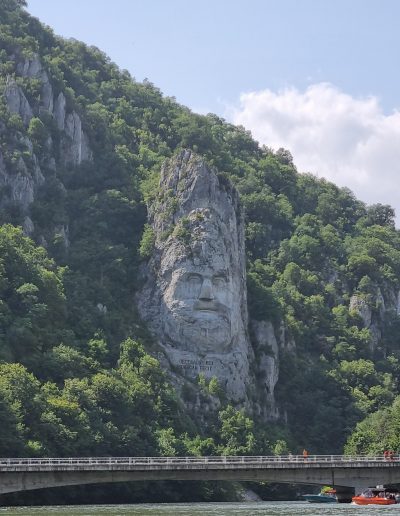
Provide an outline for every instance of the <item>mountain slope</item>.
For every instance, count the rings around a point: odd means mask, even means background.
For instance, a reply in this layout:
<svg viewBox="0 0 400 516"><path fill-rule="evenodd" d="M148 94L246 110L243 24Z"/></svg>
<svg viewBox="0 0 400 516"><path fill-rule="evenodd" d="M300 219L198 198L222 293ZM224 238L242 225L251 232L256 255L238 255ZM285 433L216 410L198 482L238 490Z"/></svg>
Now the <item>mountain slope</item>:
<svg viewBox="0 0 400 516"><path fill-rule="evenodd" d="M351 192L314 177L298 173L289 152L260 147L244 128L234 126L214 115L201 116L165 97L150 82L139 83L111 62L100 50L76 41L59 38L23 9L23 1L7 0L0 4L0 218L1 359L0 410L7 422L1 429L5 454L202 453L264 453L272 449L297 451L305 446L318 453L340 452L355 423L382 405L390 405L399 391L398 378L400 349L398 308L400 265L400 241L390 206L364 206ZM232 182L239 191L246 215L247 280L249 313L256 329L258 322L271 325L279 348L272 349L272 336L261 351L253 334L255 352L270 352L272 369L279 376L274 395L281 419L267 425L224 404L206 422L187 410L172 390L154 355L154 341L137 314L134 299L141 285L139 270L146 257L146 203L154 203L161 164L183 148L192 149ZM206 399L218 398L218 389L200 380L194 387ZM14 226L22 226L25 236Z"/></svg>

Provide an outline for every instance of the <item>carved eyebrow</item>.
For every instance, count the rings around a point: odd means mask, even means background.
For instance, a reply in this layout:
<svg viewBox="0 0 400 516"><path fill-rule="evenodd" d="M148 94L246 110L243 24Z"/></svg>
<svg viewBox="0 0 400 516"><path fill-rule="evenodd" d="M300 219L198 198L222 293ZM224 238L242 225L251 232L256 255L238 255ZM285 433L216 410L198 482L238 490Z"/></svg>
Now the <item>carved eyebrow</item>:
<svg viewBox="0 0 400 516"><path fill-rule="evenodd" d="M193 272L187 272L184 277L188 279L191 279L189 278L193 277L201 279L202 277L199 273Z"/></svg>

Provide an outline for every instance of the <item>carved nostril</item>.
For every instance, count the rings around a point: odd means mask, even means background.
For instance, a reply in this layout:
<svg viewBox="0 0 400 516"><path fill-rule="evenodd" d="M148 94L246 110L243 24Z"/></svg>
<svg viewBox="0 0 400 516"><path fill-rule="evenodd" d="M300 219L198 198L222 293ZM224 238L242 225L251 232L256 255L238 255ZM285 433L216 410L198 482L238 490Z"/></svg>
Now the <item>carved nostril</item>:
<svg viewBox="0 0 400 516"><path fill-rule="evenodd" d="M199 299L208 300L213 300L214 298L211 280L207 278L203 280L203 281L199 297Z"/></svg>

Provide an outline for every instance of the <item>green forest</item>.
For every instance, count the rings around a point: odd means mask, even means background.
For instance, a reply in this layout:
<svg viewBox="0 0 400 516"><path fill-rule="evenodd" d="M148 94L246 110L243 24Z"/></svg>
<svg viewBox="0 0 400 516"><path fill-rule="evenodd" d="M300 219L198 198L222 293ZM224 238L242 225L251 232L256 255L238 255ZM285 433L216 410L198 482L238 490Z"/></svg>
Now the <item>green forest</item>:
<svg viewBox="0 0 400 516"><path fill-rule="evenodd" d="M305 447L312 453L382 453L385 448L400 452L400 317L397 310L400 285L400 233L395 227L395 212L389 205L365 205L348 190L298 170L290 151L260 146L245 128L232 125L214 114L200 115L177 103L148 81L138 82L125 70L119 69L102 51L75 40L62 39L26 12L24 0L2 0L0 4L0 90L4 92L11 83L22 91L32 111L29 121L9 109L4 93L0 99L0 456L23 457L260 454L298 453ZM216 383L199 377L197 387L204 397L220 396L220 409L202 421L185 407L156 358L152 337L138 316L134 299L141 285L139 270L153 248L147 225L147 204L153 199L162 163L186 147L197 153L238 189L245 214L246 232L248 306L251 319L271 321L276 328L283 325L291 345L280 351L280 373L275 395L282 418L269 424L226 402ZM37 57L47 74L55 98L63 93L68 113L78 113L93 158L72 164L63 154L63 135L50 111L42 108L43 85L39 78L21 75L21 64ZM239 486L201 483L184 491L172 484L112 487L122 500L225 500L239 496ZM11 182L39 174L43 175L27 208L11 195ZM102 490L87 487L55 491L42 498L74 500L89 493L97 500L104 500ZM27 214L34 228L29 237L22 231Z"/></svg>

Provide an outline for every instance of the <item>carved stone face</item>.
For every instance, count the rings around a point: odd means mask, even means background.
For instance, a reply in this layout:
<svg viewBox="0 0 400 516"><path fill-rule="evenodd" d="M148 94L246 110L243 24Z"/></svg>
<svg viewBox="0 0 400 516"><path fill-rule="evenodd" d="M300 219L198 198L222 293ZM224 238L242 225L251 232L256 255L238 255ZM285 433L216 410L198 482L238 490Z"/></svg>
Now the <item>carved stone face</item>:
<svg viewBox="0 0 400 516"><path fill-rule="evenodd" d="M178 260L174 260L176 248L164 255L161 265L164 289L162 288L164 332L180 349L195 349L199 352L225 352L230 349L233 339L239 330L241 291L238 270L232 263L232 254L229 250L224 239L218 239L211 229L203 235L202 239L195 242L186 256L180 255Z"/></svg>

